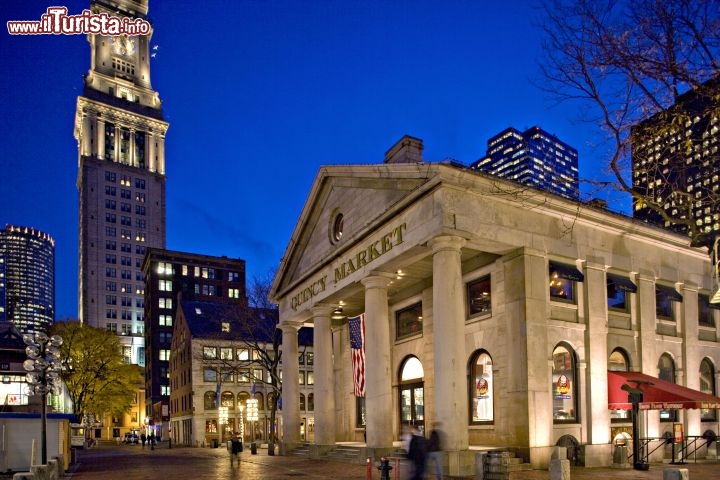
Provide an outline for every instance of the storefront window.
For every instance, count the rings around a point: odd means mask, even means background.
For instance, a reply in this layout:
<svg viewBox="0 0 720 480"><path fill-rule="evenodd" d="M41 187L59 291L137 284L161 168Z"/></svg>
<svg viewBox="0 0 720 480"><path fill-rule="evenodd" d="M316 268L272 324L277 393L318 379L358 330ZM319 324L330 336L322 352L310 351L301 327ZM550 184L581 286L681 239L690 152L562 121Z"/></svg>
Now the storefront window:
<svg viewBox="0 0 720 480"><path fill-rule="evenodd" d="M583 274L573 266L550 262L549 265L549 289L551 300L562 301L572 303L576 303L575 286L575 282L582 282L584 278Z"/></svg>
<svg viewBox="0 0 720 480"><path fill-rule="evenodd" d="M705 358L702 361L700 365L700 391L712 395L716 395L715 390L715 370L713 365L709 359ZM713 409L701 409L701 421L711 421L713 422L717 420L717 410Z"/></svg>
<svg viewBox="0 0 720 480"><path fill-rule="evenodd" d="M626 312L630 311L629 293L635 293L637 289L636 285L627 278L614 275L608 274L606 279L607 287L607 301L608 309L617 311Z"/></svg>
<svg viewBox="0 0 720 480"><path fill-rule="evenodd" d="M656 285L656 316L661 319L670 320L674 320L673 302L682 302L682 297L674 288L661 285Z"/></svg>
<svg viewBox="0 0 720 480"><path fill-rule="evenodd" d="M675 383L675 365L673 359L667 354L663 354L660 358L658 365L658 378L671 383ZM678 417L677 410L660 410L660 422L676 422Z"/></svg>
<svg viewBox="0 0 720 480"><path fill-rule="evenodd" d="M615 348L608 359L608 371L614 371L625 372L629 371L629 362L627 353L623 349ZM611 421L621 422L630 421L630 410L610 410Z"/></svg>
<svg viewBox="0 0 720 480"><path fill-rule="evenodd" d="M396 312L396 335L397 339L409 336L422 333L423 329L422 325L422 303L420 302L411 306Z"/></svg>
<svg viewBox="0 0 720 480"><path fill-rule="evenodd" d="M487 314L491 313L491 284L490 277L489 275L473 281L467 284L467 292L468 312L470 316L478 314Z"/></svg>
<svg viewBox="0 0 720 480"><path fill-rule="evenodd" d="M492 360L489 354L482 349L474 354L471 361L471 370L469 390L471 411L470 420L473 424L484 423L491 423L494 419L494 414L493 395L494 391L492 365Z"/></svg>
<svg viewBox="0 0 720 480"><path fill-rule="evenodd" d="M564 344L560 344L554 349L553 354L552 388L553 396L553 418L555 423L578 422L577 402L576 360L574 352Z"/></svg>

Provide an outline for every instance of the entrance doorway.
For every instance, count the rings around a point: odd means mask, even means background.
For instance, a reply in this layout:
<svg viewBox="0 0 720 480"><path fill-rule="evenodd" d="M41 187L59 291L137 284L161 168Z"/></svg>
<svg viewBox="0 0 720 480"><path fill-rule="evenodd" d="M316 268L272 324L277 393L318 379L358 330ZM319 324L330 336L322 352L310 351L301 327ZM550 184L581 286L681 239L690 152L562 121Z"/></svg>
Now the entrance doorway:
<svg viewBox="0 0 720 480"><path fill-rule="evenodd" d="M400 376L399 397L399 415L401 426L413 426L419 429L424 435L425 425L424 381L422 381L424 374L423 368L421 363L415 356L407 358L401 368Z"/></svg>

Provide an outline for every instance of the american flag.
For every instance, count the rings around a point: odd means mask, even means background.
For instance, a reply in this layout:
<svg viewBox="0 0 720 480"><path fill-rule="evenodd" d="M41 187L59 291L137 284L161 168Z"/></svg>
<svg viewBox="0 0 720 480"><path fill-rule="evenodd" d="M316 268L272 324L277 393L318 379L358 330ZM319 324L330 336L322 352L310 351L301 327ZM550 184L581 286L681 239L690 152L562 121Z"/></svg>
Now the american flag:
<svg viewBox="0 0 720 480"><path fill-rule="evenodd" d="M348 318L351 352L354 386L354 395L358 397L364 397L365 393L365 315L364 313L356 317Z"/></svg>

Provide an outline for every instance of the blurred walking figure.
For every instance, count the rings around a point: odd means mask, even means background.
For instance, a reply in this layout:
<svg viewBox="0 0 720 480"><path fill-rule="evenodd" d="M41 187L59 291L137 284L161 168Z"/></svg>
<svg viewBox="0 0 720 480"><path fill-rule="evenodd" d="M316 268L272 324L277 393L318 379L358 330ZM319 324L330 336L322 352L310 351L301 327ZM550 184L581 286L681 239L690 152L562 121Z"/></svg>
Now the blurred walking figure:
<svg viewBox="0 0 720 480"><path fill-rule="evenodd" d="M408 452L408 457L412 462L414 466L412 480L423 480L425 471L426 463L427 441L423 435L419 431L419 430L413 427Z"/></svg>
<svg viewBox="0 0 720 480"><path fill-rule="evenodd" d="M239 467L240 464L240 458L239 454L240 454L242 448L242 444L240 438L236 432L231 439L230 451L231 455L230 458L231 464L231 468L234 464L236 461Z"/></svg>
<svg viewBox="0 0 720 480"><path fill-rule="evenodd" d="M433 424L433 428L430 434L427 446L428 456L428 463L433 460L436 480L442 480L443 476L443 471L442 432L440 431L441 423L437 422Z"/></svg>

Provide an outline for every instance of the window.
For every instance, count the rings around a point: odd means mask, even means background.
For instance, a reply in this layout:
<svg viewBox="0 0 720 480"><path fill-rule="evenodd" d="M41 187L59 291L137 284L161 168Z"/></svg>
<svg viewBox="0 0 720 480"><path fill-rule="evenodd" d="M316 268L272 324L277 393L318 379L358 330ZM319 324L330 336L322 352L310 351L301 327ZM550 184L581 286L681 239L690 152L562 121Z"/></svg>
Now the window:
<svg viewBox="0 0 720 480"><path fill-rule="evenodd" d="M553 403L553 419L555 423L576 423L578 418L577 405L578 405L577 398L576 361L574 352L570 347L561 342L553 351L552 381Z"/></svg>
<svg viewBox="0 0 720 480"><path fill-rule="evenodd" d="M301 393L300 396L299 403L300 401L300 410L303 411L306 409L306 400L305 395Z"/></svg>
<svg viewBox="0 0 720 480"><path fill-rule="evenodd" d="M682 302L682 296L672 287L656 284L655 288L656 292L656 316L659 318L669 320L673 320L674 318L672 302Z"/></svg>
<svg viewBox="0 0 720 480"><path fill-rule="evenodd" d="M576 303L575 292L575 282L580 282L584 281L584 276L576 267L553 262L549 262L549 288L551 300L562 301L572 303Z"/></svg>
<svg viewBox="0 0 720 480"><path fill-rule="evenodd" d="M166 291L171 292L172 290L172 281L168 280L159 280L159 284L158 287L160 291Z"/></svg>
<svg viewBox="0 0 720 480"><path fill-rule="evenodd" d="M699 294L698 297L698 322L700 326L714 327L715 325L714 315L713 313L715 309L720 309L720 305L716 304L709 304L709 295Z"/></svg>
<svg viewBox="0 0 720 480"><path fill-rule="evenodd" d="M117 324L115 323L107 323L106 325L106 329L110 332L115 333L117 333Z"/></svg>
<svg viewBox="0 0 720 480"><path fill-rule="evenodd" d="M234 282L239 281L239 272L235 272L231 271L232 272L228 272L228 279L230 282Z"/></svg>
<svg viewBox="0 0 720 480"><path fill-rule="evenodd" d="M301 385L305 385L305 373L304 371L300 371L299 374L298 379L299 377L299 384Z"/></svg>
<svg viewBox="0 0 720 480"><path fill-rule="evenodd" d="M157 273L161 275L170 275L174 274L174 271L173 264L169 262L159 262L157 268Z"/></svg>
<svg viewBox="0 0 720 480"><path fill-rule="evenodd" d="M250 381L250 375L248 370L240 370L238 373L238 382L241 383L249 383Z"/></svg>
<svg viewBox="0 0 720 480"><path fill-rule="evenodd" d="M238 299L239 297L239 289L237 288L229 288L228 291L228 297Z"/></svg>
<svg viewBox="0 0 720 480"><path fill-rule="evenodd" d="M208 382L217 382L217 371L213 368L204 368L203 371L203 381Z"/></svg>
<svg viewBox="0 0 720 480"><path fill-rule="evenodd" d="M314 411L314 393L309 393L307 399L308 397L307 410L310 411Z"/></svg>
<svg viewBox="0 0 720 480"><path fill-rule="evenodd" d="M217 347L210 347L206 346L204 347L203 348L203 358L206 359L217 359Z"/></svg>
<svg viewBox="0 0 720 480"><path fill-rule="evenodd" d="M467 284L467 295L468 311L470 316L478 314L486 314L491 312L491 280L489 275L473 281Z"/></svg>
<svg viewBox="0 0 720 480"><path fill-rule="evenodd" d="M170 359L170 350L168 349L160 349L158 353L159 353L158 357L160 361L169 361Z"/></svg>
<svg viewBox="0 0 720 480"><path fill-rule="evenodd" d="M396 336L398 339L409 336L422 333L422 303L420 302L409 307L403 309L396 312Z"/></svg>
<svg viewBox="0 0 720 480"><path fill-rule="evenodd" d="M312 352L307 352L306 355L306 364L309 365L313 365L314 363L314 353Z"/></svg>
<svg viewBox="0 0 720 480"><path fill-rule="evenodd" d="M607 303L608 309L618 311L629 312L630 306L628 293L634 293L637 291L637 287L633 282L626 278L610 274L608 274L606 279L607 293Z"/></svg>
<svg viewBox="0 0 720 480"><path fill-rule="evenodd" d="M701 361L700 368L700 391L712 395L716 395L715 388L715 370L713 365L709 359L705 358ZM717 409L701 409L701 421L709 421L713 422L717 421Z"/></svg>
<svg viewBox="0 0 720 480"><path fill-rule="evenodd" d="M230 347L223 347L221 348L220 349L220 358L223 360L232 360L233 356L232 357L233 349Z"/></svg>
<svg viewBox="0 0 720 480"><path fill-rule="evenodd" d="M159 308L164 309L172 309L173 307L173 302L171 298L159 298L158 302L159 304Z"/></svg>
<svg viewBox="0 0 720 480"><path fill-rule="evenodd" d="M230 369L223 369L221 372L221 382L226 383L233 383L234 379L233 371Z"/></svg>
<svg viewBox="0 0 720 480"><path fill-rule="evenodd" d="M245 361L250 360L250 356L249 349L245 348L237 348L236 351L237 360L240 360Z"/></svg>
<svg viewBox="0 0 720 480"><path fill-rule="evenodd" d="M471 408L470 417L470 423L475 424L486 423L490 423L494 421L494 411L493 396L494 390L492 364L492 360L489 354L483 350L479 350L471 357L470 368L470 382L469 386L470 400L469 404Z"/></svg>
<svg viewBox="0 0 720 480"><path fill-rule="evenodd" d="M609 371L616 371L625 372L629 371L629 362L627 353L622 348L615 348L608 359L608 365L607 367ZM610 413L611 421L620 421L625 422L630 421L630 410L611 410Z"/></svg>
<svg viewBox="0 0 720 480"><path fill-rule="evenodd" d="M216 400L216 393L213 391L206 391L204 395L204 410L213 410L217 409ZM216 423L214 433L217 433L216 427ZM214 420L207 422L216 422Z"/></svg>
<svg viewBox="0 0 720 480"><path fill-rule="evenodd" d="M307 385L314 385L314 372L312 371L307 371Z"/></svg>
<svg viewBox="0 0 720 480"><path fill-rule="evenodd" d="M675 362L669 354L665 353L660 358L658 364L658 378L671 383L675 383ZM677 410L660 410L660 422L675 422L678 418Z"/></svg>
<svg viewBox="0 0 720 480"><path fill-rule="evenodd" d="M362 428L366 426L366 412L365 397L355 397L356 409L356 427Z"/></svg>
<svg viewBox="0 0 720 480"><path fill-rule="evenodd" d="M298 358L298 364L300 365L304 365L304 356L305 358L304 352L300 352Z"/></svg>

